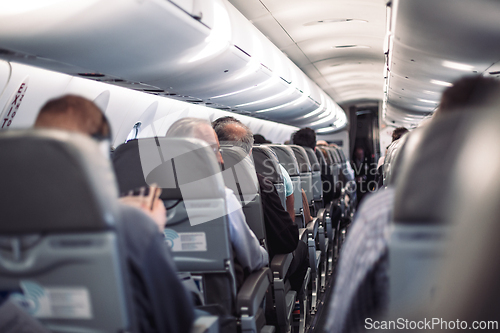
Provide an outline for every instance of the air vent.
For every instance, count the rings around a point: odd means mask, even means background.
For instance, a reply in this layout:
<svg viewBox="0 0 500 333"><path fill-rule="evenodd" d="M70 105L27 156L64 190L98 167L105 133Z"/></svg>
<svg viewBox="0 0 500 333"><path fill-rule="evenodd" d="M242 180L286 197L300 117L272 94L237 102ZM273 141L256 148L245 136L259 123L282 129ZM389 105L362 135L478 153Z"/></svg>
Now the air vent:
<svg viewBox="0 0 500 333"><path fill-rule="evenodd" d="M104 77L105 75L106 74L96 73L79 73L77 74L84 77L88 77L97 78Z"/></svg>
<svg viewBox="0 0 500 333"><path fill-rule="evenodd" d="M500 74L500 71L496 71L492 72L489 72L490 75L496 75Z"/></svg>

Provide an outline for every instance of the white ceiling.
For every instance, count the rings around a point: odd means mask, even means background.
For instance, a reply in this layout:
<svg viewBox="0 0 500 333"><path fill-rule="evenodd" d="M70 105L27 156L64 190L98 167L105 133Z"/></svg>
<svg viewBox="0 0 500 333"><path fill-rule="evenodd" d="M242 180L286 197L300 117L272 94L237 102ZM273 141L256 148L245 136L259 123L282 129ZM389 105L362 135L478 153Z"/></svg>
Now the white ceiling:
<svg viewBox="0 0 500 333"><path fill-rule="evenodd" d="M382 100L384 83L383 71L385 62L383 49L386 30L386 1L381 0L228 0L302 70L339 104L345 104L369 100ZM346 45L359 45L367 48L335 48Z"/></svg>

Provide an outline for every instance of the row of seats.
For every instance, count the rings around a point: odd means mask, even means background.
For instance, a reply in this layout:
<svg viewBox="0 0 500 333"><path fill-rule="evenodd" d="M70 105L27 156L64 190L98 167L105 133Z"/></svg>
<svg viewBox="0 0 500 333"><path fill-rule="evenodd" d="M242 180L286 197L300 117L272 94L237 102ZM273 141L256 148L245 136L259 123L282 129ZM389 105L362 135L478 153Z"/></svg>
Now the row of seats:
<svg viewBox="0 0 500 333"><path fill-rule="evenodd" d="M0 150L6 161L0 166L4 172L11 171L7 184L1 192L3 219L0 229L1 238L0 257L0 290L13 293L19 289L24 301L32 305L33 314L53 332L77 331L133 331L136 324L132 307L132 295L123 257L123 236L116 226L123 218L117 206L118 191L109 162L104 159L97 144L86 137L59 131L30 130L1 133ZM329 247L334 237L331 222L323 211L325 205L322 194L325 182L321 183L321 172L338 167L337 163L325 164L323 171L314 151L297 146L254 146L253 161L238 147L222 147L226 167L222 173L210 146L196 139L151 138L130 141L115 151L115 157L124 168L115 168L117 177L127 182L127 187L131 189L154 183L163 189L161 197L168 209L168 220L165 230L165 239L170 246L177 270L195 275L202 295L200 308L218 317L205 316L205 321L216 320L221 325L222 331L235 332L238 325L243 332L272 332L273 328L265 324L263 303L271 285L280 331L287 331L292 323L292 312L298 295L290 289L285 278L292 255L276 255L270 266L253 273L237 289L237 275L229 238L225 205L224 186L231 187L240 199L248 222L262 244L267 246L255 170L270 176L279 193L284 193L279 162L291 173L298 199L303 188L312 212L323 212L313 221L305 224L301 200L296 200L295 212L301 219L301 239L309 246L310 268L302 288L300 328L304 331L308 307L313 313L317 307L318 285L325 286ZM56 308L48 308L45 294L59 293L71 300L58 307L67 313L55 314ZM312 286L312 297L306 297L309 280ZM99 280L95 280L95 272L99 272Z"/></svg>

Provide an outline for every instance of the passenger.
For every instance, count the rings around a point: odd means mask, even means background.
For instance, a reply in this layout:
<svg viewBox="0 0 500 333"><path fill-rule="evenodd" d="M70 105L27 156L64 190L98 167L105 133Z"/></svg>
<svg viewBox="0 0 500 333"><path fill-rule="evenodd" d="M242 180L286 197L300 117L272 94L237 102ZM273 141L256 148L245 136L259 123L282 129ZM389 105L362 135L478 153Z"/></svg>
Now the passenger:
<svg viewBox="0 0 500 333"><path fill-rule="evenodd" d="M262 199L262 204L270 257L271 259L277 254L284 254L292 252L294 257L290 266L288 273L288 277L292 289L298 292L300 291L308 266L308 252L307 245L303 242L299 240L298 228L290 218L290 216L285 210L282 205L278 194L273 184L267 180L261 175L257 173ZM233 117L225 117L215 120L212 124L220 141L228 141L233 142L239 145L249 154L251 154L253 139L252 131L249 128Z"/></svg>
<svg viewBox="0 0 500 333"><path fill-rule="evenodd" d="M243 269L244 277L239 276L238 284L240 287L245 276L269 264L268 254L265 249L261 247L258 240L247 224L240 203L234 194L233 191L225 187L227 214L230 230L230 237L236 259L238 263ZM218 162L222 165L223 161L217 136L209 122L203 119L189 118L183 118L173 123L166 133L166 137L186 137L199 139L208 143L213 149L217 157Z"/></svg>
<svg viewBox="0 0 500 333"><path fill-rule="evenodd" d="M166 224L166 211L161 201L157 200L153 210L148 216L155 217L155 221L151 220L143 211L126 204L119 205L122 218L116 226L124 236L125 246L124 246L134 304L139 332L190 332L194 317L193 305L176 274L175 265L161 234L158 230L158 226ZM101 110L92 102L82 97L71 95L67 95L62 97L48 101L42 108L35 122L34 128L50 128L82 133L107 143L111 137L110 126ZM104 152L109 153L109 143ZM143 220L146 223L136 223Z"/></svg>
<svg viewBox="0 0 500 333"><path fill-rule="evenodd" d="M377 165L377 173L375 177L375 182L376 180L379 189L383 187L383 167L385 159L389 146L387 146L386 150L386 154L385 154L379 158ZM396 141L400 139L402 136L408 132L408 129L404 127L399 127L395 129L394 128L392 135L391 134L392 138L391 144Z"/></svg>
<svg viewBox="0 0 500 333"><path fill-rule="evenodd" d="M386 315L389 300L388 253L388 241L389 227L392 215L395 196L395 188L389 187L368 196L360 207L353 223L346 241L339 261L336 281L328 316L324 331L340 333L363 331L366 318L376 318ZM485 102L489 94L495 93L500 85L494 78L474 77L466 77L455 82L453 86L445 90L442 96L440 106L433 117L439 117L443 114L465 107L473 107Z"/></svg>
<svg viewBox="0 0 500 333"><path fill-rule="evenodd" d="M286 208L293 222L295 222L295 218L294 201L295 201L294 194L294 189L292 181L286 169L280 164L279 164L281 172L283 176L284 181L285 193L286 201L285 199ZM259 134L254 134L254 144L262 144L271 143L271 141L265 139L265 137ZM225 119L224 118L219 119Z"/></svg>

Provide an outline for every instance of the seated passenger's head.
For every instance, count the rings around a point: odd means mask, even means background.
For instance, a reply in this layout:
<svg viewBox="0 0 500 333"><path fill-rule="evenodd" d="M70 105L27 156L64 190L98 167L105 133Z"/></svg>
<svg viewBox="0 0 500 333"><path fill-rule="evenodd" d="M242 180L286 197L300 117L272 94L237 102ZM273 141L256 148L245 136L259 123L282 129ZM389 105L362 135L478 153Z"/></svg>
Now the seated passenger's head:
<svg viewBox="0 0 500 333"><path fill-rule="evenodd" d="M491 98L498 94L500 86L500 82L493 78L487 78L480 75L475 76L466 76L454 82L452 86L448 88L443 92L439 106L436 112L437 116L455 111L454 110L472 107L473 108L486 105L490 102Z"/></svg>
<svg viewBox="0 0 500 333"><path fill-rule="evenodd" d="M211 123L218 137L219 141L224 142L230 142L235 145L239 146L244 149L247 154L250 154L254 141L253 133L248 127L234 117L229 116L218 119Z"/></svg>
<svg viewBox="0 0 500 333"><path fill-rule="evenodd" d="M313 149L315 149L316 143L316 134L314 130L308 127L299 130L293 134L291 140L293 144L305 147L309 147Z"/></svg>
<svg viewBox="0 0 500 333"><path fill-rule="evenodd" d="M219 163L223 164L222 156L220 153L220 148L219 141L210 123L206 120L198 118L187 117L178 120L171 125L167 132L165 136L168 137L177 137L194 138L202 140L208 143L213 149Z"/></svg>
<svg viewBox="0 0 500 333"><path fill-rule="evenodd" d="M96 104L85 98L73 95L66 95L61 97L49 100L41 109L34 124L34 128L48 128L65 130L89 135L97 139L111 139L111 128L105 116Z"/></svg>

